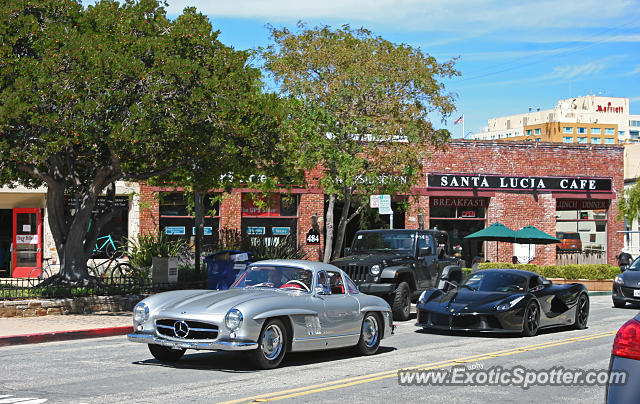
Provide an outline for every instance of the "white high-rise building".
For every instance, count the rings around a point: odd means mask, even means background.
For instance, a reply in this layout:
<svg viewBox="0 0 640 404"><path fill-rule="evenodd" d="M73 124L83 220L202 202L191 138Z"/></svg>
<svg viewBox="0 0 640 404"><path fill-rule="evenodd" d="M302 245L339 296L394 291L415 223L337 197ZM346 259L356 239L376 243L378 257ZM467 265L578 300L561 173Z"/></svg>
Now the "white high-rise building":
<svg viewBox="0 0 640 404"><path fill-rule="evenodd" d="M521 114L489 119L486 131L473 134L470 138L480 140L516 140L573 143L609 144L640 142L640 115L631 115L629 109L629 99L620 97L607 97L591 95L581 97L559 100L555 108L547 110L529 108L528 112Z"/></svg>

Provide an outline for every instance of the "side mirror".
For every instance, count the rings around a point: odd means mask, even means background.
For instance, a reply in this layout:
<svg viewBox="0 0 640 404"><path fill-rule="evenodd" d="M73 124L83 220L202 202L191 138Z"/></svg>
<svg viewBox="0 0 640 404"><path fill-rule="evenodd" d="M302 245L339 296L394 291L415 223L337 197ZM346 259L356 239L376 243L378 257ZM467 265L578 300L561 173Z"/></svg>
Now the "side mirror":
<svg viewBox="0 0 640 404"><path fill-rule="evenodd" d="M552 285L552 281L551 281L547 279L545 279L542 283L543 286L548 286Z"/></svg>
<svg viewBox="0 0 640 404"><path fill-rule="evenodd" d="M351 249L350 247L345 247L344 250L344 255L346 256L350 255Z"/></svg>
<svg viewBox="0 0 640 404"><path fill-rule="evenodd" d="M330 289L327 288L323 286L316 286L315 289L315 294L318 295L329 295L331 294Z"/></svg>
<svg viewBox="0 0 640 404"><path fill-rule="evenodd" d="M419 257L428 256L428 255L432 255L432 251L431 246L427 246L427 247L420 248L418 253Z"/></svg>

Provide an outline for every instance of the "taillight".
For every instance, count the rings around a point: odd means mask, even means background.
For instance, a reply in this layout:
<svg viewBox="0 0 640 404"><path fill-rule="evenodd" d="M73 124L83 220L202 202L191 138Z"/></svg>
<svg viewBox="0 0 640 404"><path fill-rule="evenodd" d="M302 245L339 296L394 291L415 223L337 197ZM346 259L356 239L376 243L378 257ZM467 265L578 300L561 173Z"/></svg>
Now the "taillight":
<svg viewBox="0 0 640 404"><path fill-rule="evenodd" d="M638 360L640 360L640 322L634 319L631 319L624 324L618 331L613 344L612 355Z"/></svg>

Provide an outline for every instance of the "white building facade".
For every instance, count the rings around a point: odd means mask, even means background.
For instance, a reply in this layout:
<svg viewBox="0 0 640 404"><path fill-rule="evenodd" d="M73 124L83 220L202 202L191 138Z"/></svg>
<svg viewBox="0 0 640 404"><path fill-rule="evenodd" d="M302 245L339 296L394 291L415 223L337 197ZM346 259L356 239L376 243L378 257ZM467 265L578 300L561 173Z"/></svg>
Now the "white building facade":
<svg viewBox="0 0 640 404"><path fill-rule="evenodd" d="M603 133L606 135L617 136L618 143L628 143L640 141L640 115L631 115L629 109L629 98L588 95L580 97L560 100L554 109L533 111L529 107L529 112L521 114L489 119L486 131L471 135L471 139L482 140L521 140L528 137L535 136L535 133L528 133L527 128L542 124L557 123L593 125L611 125L616 127L616 133ZM562 142L562 137L559 133L557 139L551 140Z"/></svg>

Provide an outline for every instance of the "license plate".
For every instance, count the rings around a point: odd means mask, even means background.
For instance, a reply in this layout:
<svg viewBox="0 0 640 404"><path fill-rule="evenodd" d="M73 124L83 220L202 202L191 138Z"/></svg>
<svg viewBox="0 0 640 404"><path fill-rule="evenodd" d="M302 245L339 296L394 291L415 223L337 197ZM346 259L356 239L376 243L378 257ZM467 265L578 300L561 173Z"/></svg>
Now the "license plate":
<svg viewBox="0 0 640 404"><path fill-rule="evenodd" d="M640 289L636 289L635 291L634 289L634 297L640 297Z"/></svg>

